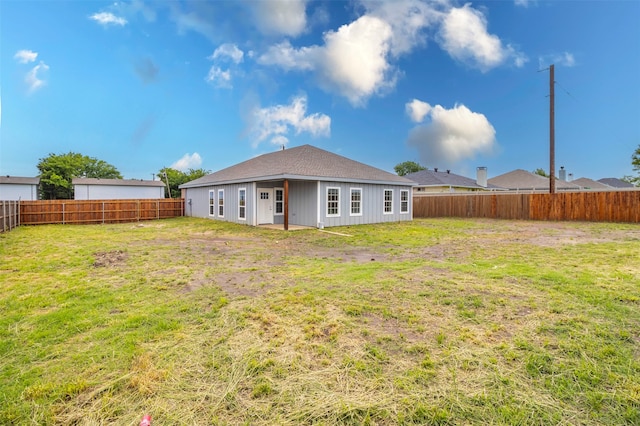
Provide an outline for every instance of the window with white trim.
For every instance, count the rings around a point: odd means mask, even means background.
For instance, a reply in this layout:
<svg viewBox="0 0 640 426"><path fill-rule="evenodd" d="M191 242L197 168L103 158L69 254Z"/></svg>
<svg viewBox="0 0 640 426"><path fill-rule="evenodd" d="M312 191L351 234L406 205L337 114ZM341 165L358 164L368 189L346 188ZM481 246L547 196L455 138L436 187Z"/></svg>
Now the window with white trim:
<svg viewBox="0 0 640 426"><path fill-rule="evenodd" d="M361 205L362 201L362 188L350 188L350 216L362 216L362 209Z"/></svg>
<svg viewBox="0 0 640 426"><path fill-rule="evenodd" d="M409 213L409 191L407 190L401 190L400 193L400 213Z"/></svg>
<svg viewBox="0 0 640 426"><path fill-rule="evenodd" d="M393 190L389 189L385 189L384 192L384 205L383 214L392 214L393 212Z"/></svg>
<svg viewBox="0 0 640 426"><path fill-rule="evenodd" d="M327 187L327 195L326 200L327 204L326 217L336 217L340 216L340 208L339 210L340 202L340 188L336 187Z"/></svg>
<svg viewBox="0 0 640 426"><path fill-rule="evenodd" d="M275 188L275 195L274 200L275 206L274 215L283 215L284 213L284 189L282 188Z"/></svg>
<svg viewBox="0 0 640 426"><path fill-rule="evenodd" d="M215 214L215 190L210 190L209 193L209 214L210 216L214 216Z"/></svg>
<svg viewBox="0 0 640 426"><path fill-rule="evenodd" d="M246 188L240 188L238 191L238 218L241 220L246 220Z"/></svg>
<svg viewBox="0 0 640 426"><path fill-rule="evenodd" d="M224 191L225 190L222 189L218 190L218 216L220 217L224 217Z"/></svg>

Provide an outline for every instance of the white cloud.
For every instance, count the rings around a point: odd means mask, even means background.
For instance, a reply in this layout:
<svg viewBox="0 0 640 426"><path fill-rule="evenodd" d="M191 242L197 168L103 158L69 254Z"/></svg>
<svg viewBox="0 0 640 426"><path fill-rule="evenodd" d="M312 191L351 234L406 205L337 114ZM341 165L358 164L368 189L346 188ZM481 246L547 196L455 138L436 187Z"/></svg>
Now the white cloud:
<svg viewBox="0 0 640 426"><path fill-rule="evenodd" d="M289 140L288 138L282 135L277 135L277 136L272 137L270 142L275 145L284 146L285 146L288 144Z"/></svg>
<svg viewBox="0 0 640 426"><path fill-rule="evenodd" d="M32 93L44 86L47 83L41 78L40 74L45 72L49 70L49 66L41 61L38 65L34 66L25 76L25 82L27 86L28 93Z"/></svg>
<svg viewBox="0 0 640 426"><path fill-rule="evenodd" d="M417 123L422 122L424 118L430 111L432 107L428 103L421 101L417 99L413 99L413 100L405 105L406 111L412 121Z"/></svg>
<svg viewBox="0 0 640 426"><path fill-rule="evenodd" d="M392 29L392 35L390 41L390 50L392 55L397 56L411 51L416 47L426 44L426 37L424 30L436 24L441 20L442 14L439 8L447 3L435 2L430 3L420 0L394 0L396 1L378 2L379 1L372 2L364 1L363 5L371 16L377 17L388 23Z"/></svg>
<svg viewBox="0 0 640 426"><path fill-rule="evenodd" d="M100 13L95 13L88 18L93 20L100 24L104 26L115 25L123 26L127 24L127 20L125 18L119 17L110 12L98 12Z"/></svg>
<svg viewBox="0 0 640 426"><path fill-rule="evenodd" d="M307 26L306 7L307 0L272 0L270 1L262 0L249 3L253 8L254 18L257 26L263 33L268 34L290 36L297 36L304 32Z"/></svg>
<svg viewBox="0 0 640 426"><path fill-rule="evenodd" d="M530 0L514 0L515 5L518 6L524 7L526 8L530 4Z"/></svg>
<svg viewBox="0 0 640 426"><path fill-rule="evenodd" d="M289 105L280 105L264 108L257 107L252 110L249 120L251 121L249 130L253 139L253 146L256 147L262 142L269 139L271 143L279 145L288 143L288 139L286 135L292 130L296 135L305 132L315 136L330 136L331 118L325 114L317 113L306 115L307 107L307 99L305 95L295 97Z"/></svg>
<svg viewBox="0 0 640 426"><path fill-rule="evenodd" d="M347 97L352 104L360 104L370 96L384 88L395 85L395 80L391 73L391 67L387 60L387 55L390 49L391 27L381 19L365 15L352 23L339 28L337 32L330 32L325 35L325 47L320 73L322 83L331 90L335 90Z"/></svg>
<svg viewBox="0 0 640 426"><path fill-rule="evenodd" d="M219 46L209 58L213 60L229 58L231 60L236 64L242 62L244 54L243 51L238 48L237 45L230 43L226 43Z"/></svg>
<svg viewBox="0 0 640 426"><path fill-rule="evenodd" d="M14 59L15 59L20 63L24 64L28 63L33 62L35 61L38 55L38 53L30 50L20 50L14 55Z"/></svg>
<svg viewBox="0 0 640 426"><path fill-rule="evenodd" d="M232 87L231 79L231 74L230 70L223 71L220 67L214 65L210 69L205 79L209 83L218 88L222 88L231 89Z"/></svg>
<svg viewBox="0 0 640 426"><path fill-rule="evenodd" d="M395 75L392 67L387 60L392 32L390 26L380 18L364 15L348 25L341 26L338 30L325 33L323 46L304 47L296 49L287 41L271 47L268 51L259 58L260 63L268 65L277 65L286 70L314 70L321 85L325 90L343 95L354 105L361 105L372 95L395 85Z"/></svg>
<svg viewBox="0 0 640 426"><path fill-rule="evenodd" d="M429 108L429 112L423 118L428 116L431 121L415 127L409 132L408 144L419 150L421 163L430 166L439 166L453 164L461 160L474 157L477 153L490 152L495 146L495 129L483 114L472 112L465 106L460 104L451 109L446 109L439 105Z"/></svg>
<svg viewBox="0 0 640 426"><path fill-rule="evenodd" d="M553 54L541 56L539 59L539 70L547 67L551 64L567 67L571 67L576 66L576 61L574 55L568 52L564 52L560 54Z"/></svg>
<svg viewBox="0 0 640 426"><path fill-rule="evenodd" d="M244 54L235 44L226 43L219 46L208 58L216 63L231 61L236 65L242 62ZM232 89L232 73L231 69L224 70L216 64L214 64L209 70L208 75L204 78L207 82L218 88Z"/></svg>
<svg viewBox="0 0 640 426"><path fill-rule="evenodd" d="M212 41L217 39L217 31L213 24L216 20L218 13L216 9L216 2L194 1L196 2L166 2L170 9L170 17L176 24L178 34L183 35L191 31L198 33ZM189 9L188 11L183 11L183 7Z"/></svg>
<svg viewBox="0 0 640 426"><path fill-rule="evenodd" d="M265 65L276 65L286 70L313 70L319 62L318 54L321 50L320 46L304 47L298 49L294 48L288 40L286 40L278 44L272 46L262 55L258 58L258 62Z"/></svg>
<svg viewBox="0 0 640 426"><path fill-rule="evenodd" d="M413 0L380 1L358 0L364 14L352 22L324 33L322 44L296 47L288 40L273 45L257 58L258 63L265 65L275 65L287 71L306 71L314 73L319 85L326 91L344 96L355 106L362 106L372 95L382 95L394 87L400 72L394 63L398 58L426 44L428 36L438 32L438 42L455 59L485 71L509 61L521 68L527 61L527 57L510 45L505 45L498 37L487 32L487 22L483 14L469 5L453 9L449 0L431 1Z"/></svg>
<svg viewBox="0 0 640 426"><path fill-rule="evenodd" d="M181 158L172 164L170 167L171 168L185 172L189 169L194 169L200 167L202 163L202 159L200 155L196 152L191 155L187 153Z"/></svg>
<svg viewBox="0 0 640 426"><path fill-rule="evenodd" d="M512 57L516 66L522 66L527 61L526 56L509 45L504 46L500 38L487 32L487 21L484 15L479 11L467 4L460 8L451 8L444 18L439 34L439 41L441 45L454 59L479 69L483 72L502 64Z"/></svg>

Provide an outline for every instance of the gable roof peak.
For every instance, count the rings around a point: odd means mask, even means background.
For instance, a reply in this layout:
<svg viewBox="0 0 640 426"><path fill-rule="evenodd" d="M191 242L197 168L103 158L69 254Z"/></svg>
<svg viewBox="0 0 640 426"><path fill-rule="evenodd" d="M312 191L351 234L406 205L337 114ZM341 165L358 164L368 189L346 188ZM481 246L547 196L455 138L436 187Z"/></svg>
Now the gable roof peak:
<svg viewBox="0 0 640 426"><path fill-rule="evenodd" d="M373 181L383 183L391 183L405 185L413 185L410 180L382 170L316 147L308 144L307 144L263 154L232 166L226 168L180 186L185 187L204 186L215 184L289 178L337 181Z"/></svg>

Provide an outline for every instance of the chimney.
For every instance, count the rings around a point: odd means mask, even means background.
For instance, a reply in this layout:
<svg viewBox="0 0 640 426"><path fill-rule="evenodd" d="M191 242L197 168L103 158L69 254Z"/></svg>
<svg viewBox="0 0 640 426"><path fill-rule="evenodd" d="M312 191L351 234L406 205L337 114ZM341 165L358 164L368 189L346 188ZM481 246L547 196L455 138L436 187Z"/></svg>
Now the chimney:
<svg viewBox="0 0 640 426"><path fill-rule="evenodd" d="M436 166L434 169L434 172L438 173L436 172L438 172L438 168Z"/></svg>
<svg viewBox="0 0 640 426"><path fill-rule="evenodd" d="M480 186L484 188L488 187L487 186L487 167L483 166L479 167L477 167L477 176L476 183Z"/></svg>
<svg viewBox="0 0 640 426"><path fill-rule="evenodd" d="M566 171L563 166L560 167L559 175L559 179L562 181L566 181Z"/></svg>

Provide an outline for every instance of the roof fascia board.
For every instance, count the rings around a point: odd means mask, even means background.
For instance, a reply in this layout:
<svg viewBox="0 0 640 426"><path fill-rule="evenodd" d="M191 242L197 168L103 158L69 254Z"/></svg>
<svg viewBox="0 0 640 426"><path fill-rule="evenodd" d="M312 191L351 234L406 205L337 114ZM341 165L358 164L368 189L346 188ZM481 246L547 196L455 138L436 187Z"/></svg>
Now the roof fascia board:
<svg viewBox="0 0 640 426"><path fill-rule="evenodd" d="M385 185L392 185L407 186L412 187L418 185L413 182L401 182L381 180L356 179L316 176L294 175L288 174L282 174L278 175L273 175L230 180L210 182L205 182L198 184L184 184L179 186L179 188L188 188L203 187L234 184L250 182L259 182L288 179L292 180L309 181L341 182L348 183L378 184Z"/></svg>

